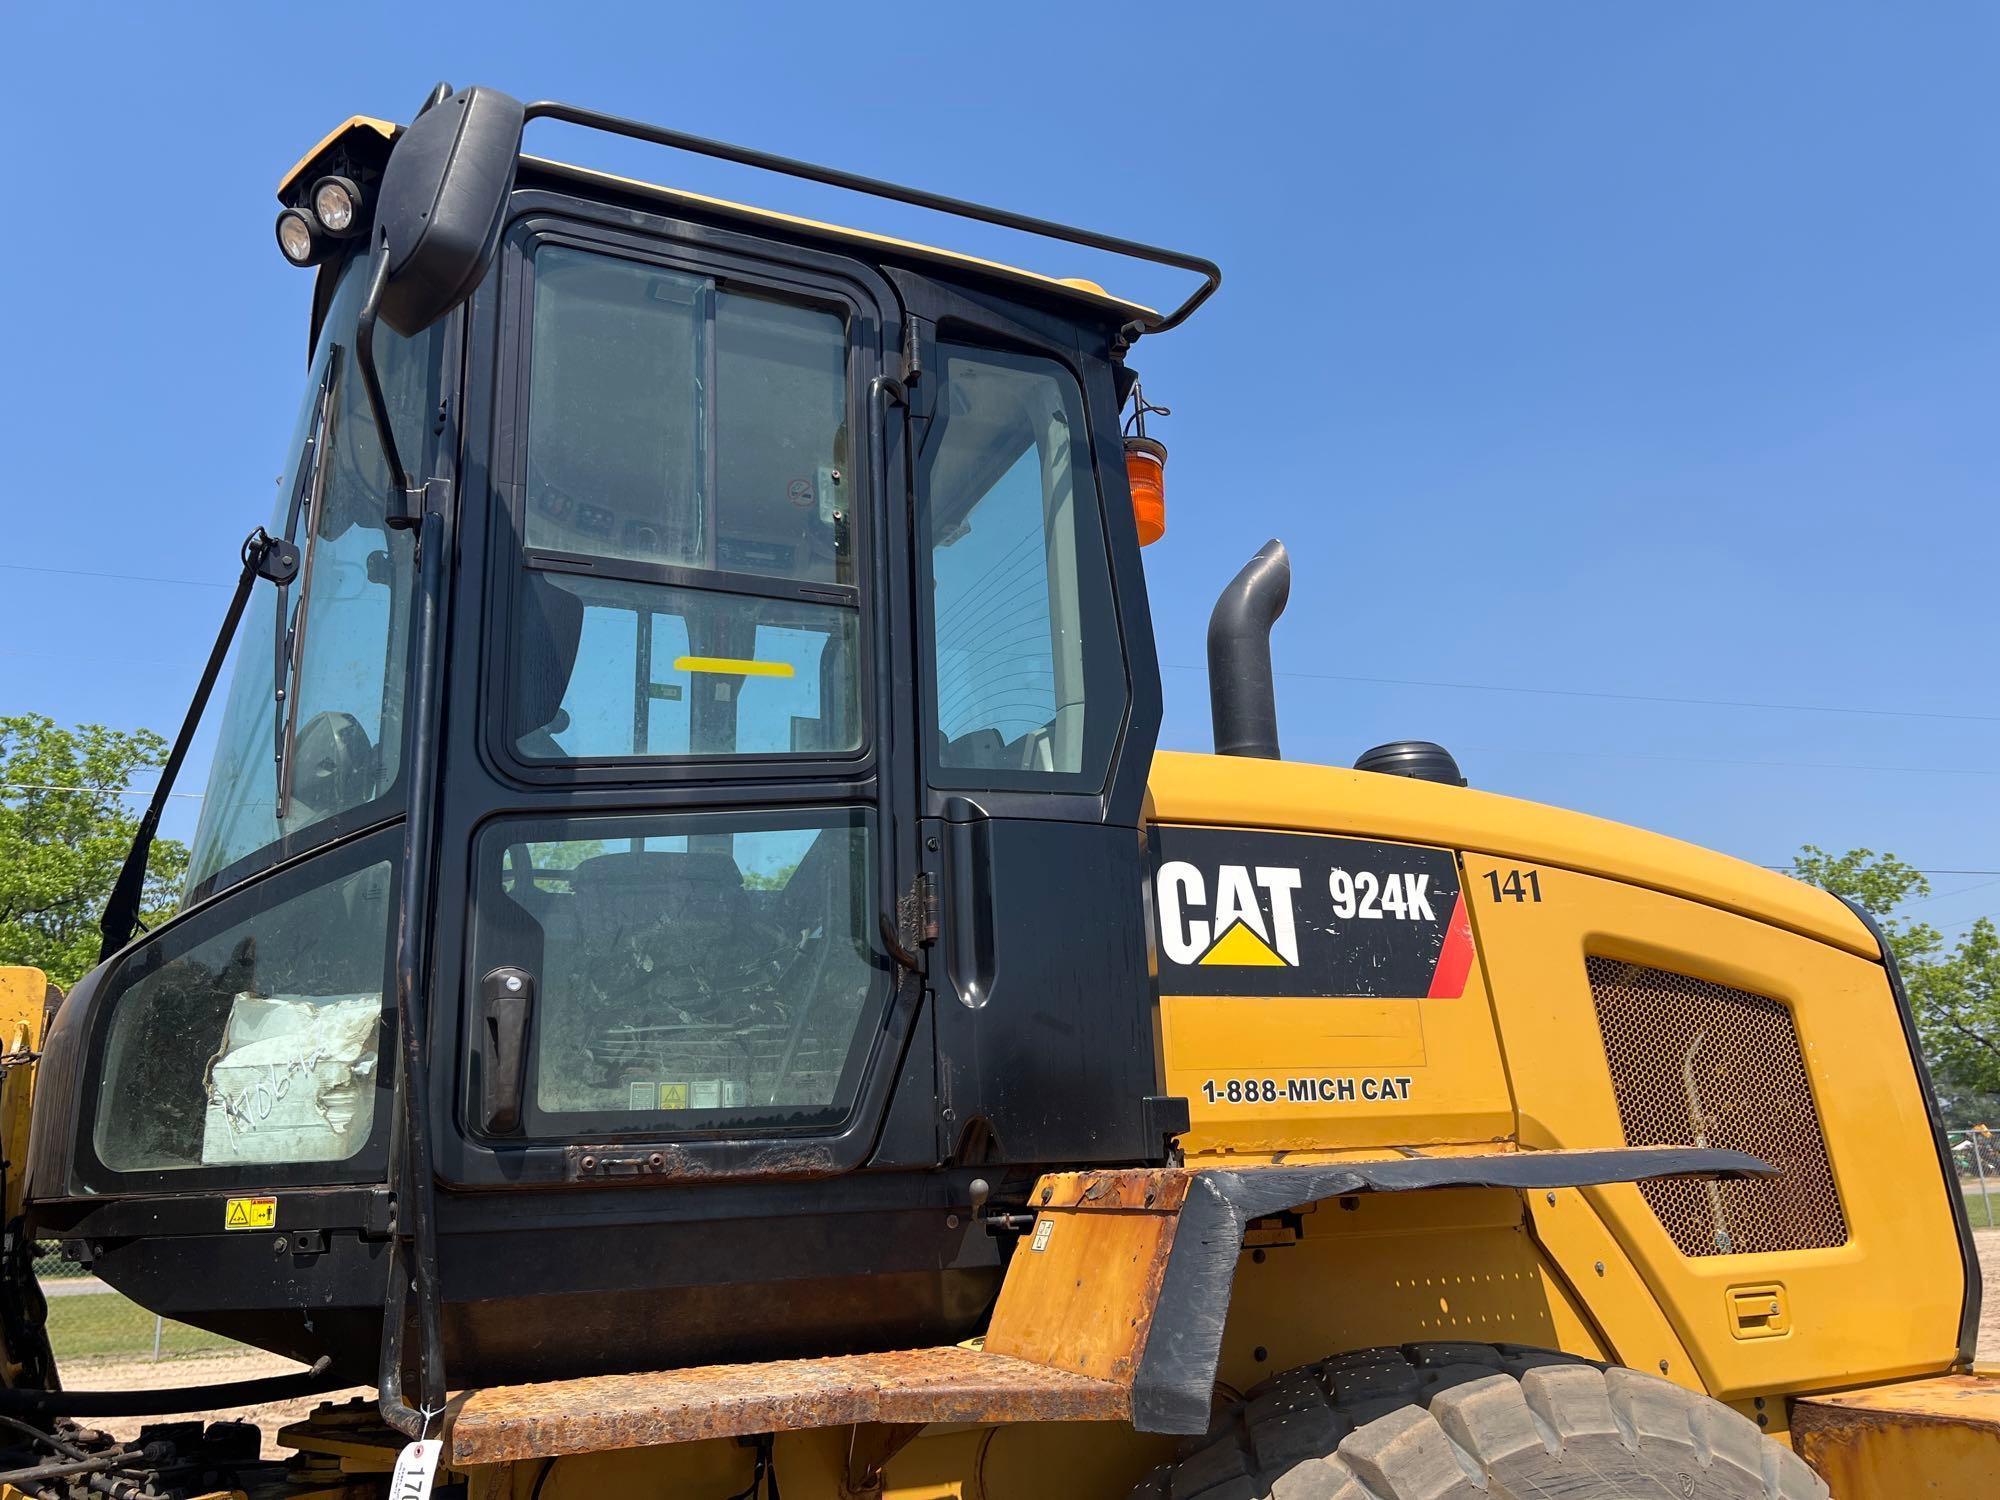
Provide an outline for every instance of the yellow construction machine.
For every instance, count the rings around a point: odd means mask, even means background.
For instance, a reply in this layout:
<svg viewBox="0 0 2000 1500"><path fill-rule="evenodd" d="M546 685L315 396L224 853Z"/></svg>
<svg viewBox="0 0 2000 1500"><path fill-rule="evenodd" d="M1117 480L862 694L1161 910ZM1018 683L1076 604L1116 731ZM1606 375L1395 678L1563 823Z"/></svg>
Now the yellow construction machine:
<svg viewBox="0 0 2000 1500"><path fill-rule="evenodd" d="M1208 636L1217 755L1158 752L1161 690L1140 547L1165 529L1164 462L1133 359L1220 285L1208 260L568 106L439 86L408 126L350 119L284 177L277 243L311 279L310 361L274 518L249 536L224 627L103 925L103 962L49 1013L38 973L6 981L4 1495L384 1496L1186 1500L1782 1500L2000 1494L2000 1399L1971 1369L1980 1295L1969 1230L1894 961L1868 917L1829 894L1669 839L1469 788L1441 746L1402 741L1339 769L1281 760L1268 644L1291 571L1274 541L1223 590ZM1098 287L521 154L527 122L550 119L1162 265L1196 279L1164 315ZM300 1361L301 1373L215 1387L103 1392L60 1390L28 1254L51 1239L147 1309ZM135 923L152 829L235 641L182 910L149 932ZM63 1422L208 1410L363 1385L380 1398L325 1404L281 1433L292 1460L260 1462L240 1425L181 1423L121 1445Z"/></svg>

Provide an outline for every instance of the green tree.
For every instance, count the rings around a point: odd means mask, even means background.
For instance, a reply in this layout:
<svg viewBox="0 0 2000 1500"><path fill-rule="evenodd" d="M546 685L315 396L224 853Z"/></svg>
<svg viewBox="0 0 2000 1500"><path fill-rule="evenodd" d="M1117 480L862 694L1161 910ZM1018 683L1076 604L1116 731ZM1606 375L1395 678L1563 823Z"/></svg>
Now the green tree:
<svg viewBox="0 0 2000 1500"><path fill-rule="evenodd" d="M0 716L0 964L38 966L56 983L68 988L95 963L99 939L98 920L138 826L139 800L120 794L163 763L168 743L153 731L124 732L90 724L65 729L44 715ZM152 847L141 917L149 926L172 910L187 868L188 850L178 841L157 839Z"/></svg>
<svg viewBox="0 0 2000 1500"><path fill-rule="evenodd" d="M2000 1123L2000 932L1989 917L1975 920L1948 955L1921 966L1919 983L1912 986L1913 1005L1918 1013L1928 1056L1952 1124Z"/></svg>
<svg viewBox="0 0 2000 1500"><path fill-rule="evenodd" d="M1792 862L1795 877L1852 899L1876 917L1901 968L1926 1055L1949 1120L1966 1126L2000 1114L2000 930L1983 916L1949 950L1937 928L1898 914L1907 904L1931 895L1929 883L1919 871L1890 855L1859 848L1837 856L1808 844Z"/></svg>

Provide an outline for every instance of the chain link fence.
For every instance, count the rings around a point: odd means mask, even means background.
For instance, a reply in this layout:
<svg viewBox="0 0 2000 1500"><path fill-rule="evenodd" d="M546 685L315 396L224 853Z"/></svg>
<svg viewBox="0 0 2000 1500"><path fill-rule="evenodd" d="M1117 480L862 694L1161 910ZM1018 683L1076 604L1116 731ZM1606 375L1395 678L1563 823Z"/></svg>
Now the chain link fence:
<svg viewBox="0 0 2000 1500"><path fill-rule="evenodd" d="M160 1361L195 1356L214 1356L254 1352L235 1341L158 1316L110 1288L51 1241L37 1244L34 1271L48 1303L47 1330L59 1370L77 1365Z"/></svg>
<svg viewBox="0 0 2000 1500"><path fill-rule="evenodd" d="M1966 1199L1970 1221L1974 1228L2000 1228L2000 1134L1982 1125L1967 1129L1946 1131L1962 1192Z"/></svg>

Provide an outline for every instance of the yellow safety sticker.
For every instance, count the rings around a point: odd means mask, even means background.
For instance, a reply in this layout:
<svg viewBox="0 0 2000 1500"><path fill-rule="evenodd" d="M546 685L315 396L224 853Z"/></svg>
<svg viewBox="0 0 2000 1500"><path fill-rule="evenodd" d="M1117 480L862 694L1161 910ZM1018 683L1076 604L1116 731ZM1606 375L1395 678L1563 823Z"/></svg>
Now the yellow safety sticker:
<svg viewBox="0 0 2000 1500"><path fill-rule="evenodd" d="M661 1110L686 1110L689 1106L689 1085L684 1082L664 1082L659 1085L658 1106Z"/></svg>
<svg viewBox="0 0 2000 1500"><path fill-rule="evenodd" d="M770 677L790 679L796 676L796 669L792 664L785 662L703 656L684 655L674 658L673 669L678 672Z"/></svg>
<svg viewBox="0 0 2000 1500"><path fill-rule="evenodd" d="M261 1197L229 1198L226 1203L225 1228L229 1230L270 1229L275 1227L277 1212L277 1198L267 1196Z"/></svg>

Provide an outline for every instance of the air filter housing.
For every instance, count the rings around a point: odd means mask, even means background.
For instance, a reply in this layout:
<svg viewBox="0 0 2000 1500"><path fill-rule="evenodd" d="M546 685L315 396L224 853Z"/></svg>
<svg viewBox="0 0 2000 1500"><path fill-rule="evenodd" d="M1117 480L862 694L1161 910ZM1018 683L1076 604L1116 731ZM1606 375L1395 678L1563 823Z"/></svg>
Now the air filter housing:
<svg viewBox="0 0 2000 1500"><path fill-rule="evenodd" d="M1465 786L1467 782L1452 755L1441 745L1428 741L1412 740L1386 743L1367 750L1355 762L1354 769L1424 780L1452 786Z"/></svg>

